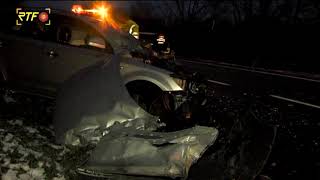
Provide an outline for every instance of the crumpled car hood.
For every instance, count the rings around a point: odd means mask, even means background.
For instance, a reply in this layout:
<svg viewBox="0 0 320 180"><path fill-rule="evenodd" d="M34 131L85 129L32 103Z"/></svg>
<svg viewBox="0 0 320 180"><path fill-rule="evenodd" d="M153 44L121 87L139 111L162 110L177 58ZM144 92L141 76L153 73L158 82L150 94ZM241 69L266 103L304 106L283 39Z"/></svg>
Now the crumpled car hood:
<svg viewBox="0 0 320 180"><path fill-rule="evenodd" d="M164 133L160 132L153 132L142 130L138 130L134 127L125 127L125 125L120 126L114 125L111 129L108 134L103 137L97 145L87 163L82 167L77 170L81 173L88 174L98 174L102 176L110 174L116 174L152 176L160 176L176 178L177 177L187 177L191 165L196 162L207 148L210 145L214 142L219 132L214 128L198 126L191 128L175 132Z"/></svg>
<svg viewBox="0 0 320 180"><path fill-rule="evenodd" d="M96 141L101 137L104 129L111 126L115 122L125 122L140 119L140 128L154 130L160 125L157 122L158 118L149 114L136 104L129 94L120 76L120 61L118 56L106 56L105 60L95 65L82 70L64 83L59 92L57 99L57 107L54 116L54 125L58 144L59 143L63 143L73 145L85 145L89 142Z"/></svg>
<svg viewBox="0 0 320 180"><path fill-rule="evenodd" d="M90 144L95 144L96 146L88 160L79 170L80 173L92 175L100 174L105 175L111 174L116 175L122 174L127 175L159 176L164 177L187 177L190 166L198 160L203 152L211 145L213 144L219 132L214 128L198 126L180 131L167 133L163 132L154 132L164 124L159 123L158 118L148 113L138 106L130 96L121 78L120 74L119 57L113 56L91 67L84 69L65 82L61 89L57 99L57 107L55 113L54 120L57 142L75 146L82 146Z"/></svg>

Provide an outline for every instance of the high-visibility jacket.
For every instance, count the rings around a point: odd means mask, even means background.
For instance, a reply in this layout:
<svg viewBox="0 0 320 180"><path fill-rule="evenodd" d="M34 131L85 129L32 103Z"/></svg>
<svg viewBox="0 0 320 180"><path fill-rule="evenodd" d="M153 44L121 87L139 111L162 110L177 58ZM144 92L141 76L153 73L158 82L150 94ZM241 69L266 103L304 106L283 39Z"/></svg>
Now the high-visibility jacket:
<svg viewBox="0 0 320 180"><path fill-rule="evenodd" d="M132 35L137 39L139 39L139 25L132 20L128 20L124 23L120 24L120 27L122 31L127 32Z"/></svg>

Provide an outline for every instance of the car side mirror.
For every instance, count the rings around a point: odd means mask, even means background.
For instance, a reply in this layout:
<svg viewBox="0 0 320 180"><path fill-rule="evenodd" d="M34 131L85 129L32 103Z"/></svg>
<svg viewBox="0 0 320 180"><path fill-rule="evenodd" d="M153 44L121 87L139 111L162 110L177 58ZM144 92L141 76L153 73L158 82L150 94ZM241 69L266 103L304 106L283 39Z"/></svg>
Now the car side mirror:
<svg viewBox="0 0 320 180"><path fill-rule="evenodd" d="M102 37L98 36L89 36L87 39L87 45L93 47L104 49L106 48L106 43L104 39Z"/></svg>

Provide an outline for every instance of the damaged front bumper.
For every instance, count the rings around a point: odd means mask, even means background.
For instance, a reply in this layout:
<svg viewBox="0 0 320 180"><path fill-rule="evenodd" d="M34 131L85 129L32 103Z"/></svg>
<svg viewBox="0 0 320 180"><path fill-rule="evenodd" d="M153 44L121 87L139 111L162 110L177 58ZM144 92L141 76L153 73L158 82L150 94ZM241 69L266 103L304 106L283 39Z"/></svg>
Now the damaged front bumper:
<svg viewBox="0 0 320 180"><path fill-rule="evenodd" d="M57 100L57 107L54 118L54 124L57 138L57 142L75 146L83 146L94 143L95 147L88 160L78 170L79 173L93 176L124 175L137 176L137 175L148 176L169 177L173 178L178 177L186 178L191 165L197 161L205 150L216 141L218 131L214 128L197 126L192 128L174 132L154 132L159 128L164 125L159 123L158 117L152 116L136 104L127 91L120 76L119 67L119 60L116 56L96 65L85 69L64 83Z"/></svg>

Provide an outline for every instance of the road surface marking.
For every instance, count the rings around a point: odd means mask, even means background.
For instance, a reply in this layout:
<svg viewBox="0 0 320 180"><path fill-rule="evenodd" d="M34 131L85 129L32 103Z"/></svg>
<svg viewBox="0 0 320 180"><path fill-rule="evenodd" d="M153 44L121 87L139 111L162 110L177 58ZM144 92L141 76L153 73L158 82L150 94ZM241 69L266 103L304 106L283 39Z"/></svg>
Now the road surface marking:
<svg viewBox="0 0 320 180"><path fill-rule="evenodd" d="M263 71L253 70L248 69L239 67L231 67L224 65L213 64L211 63L201 62L185 60L180 59L180 61L183 61L193 63L206 65L220 67L232 69L245 71L250 72L258 73L263 74L277 76L285 77L289 78L302 80L314 82L320 83L320 80L311 79L307 78L298 77L294 76L281 74L277 73L267 72Z"/></svg>
<svg viewBox="0 0 320 180"><path fill-rule="evenodd" d="M320 109L320 106L304 102L292 99L279 96L275 95L271 95L273 94L269 95L274 98L287 101L303 105L311 107Z"/></svg>
<svg viewBox="0 0 320 180"><path fill-rule="evenodd" d="M218 81L212 80L208 80L208 82L214 83L226 86L231 86L231 84L226 83Z"/></svg>

